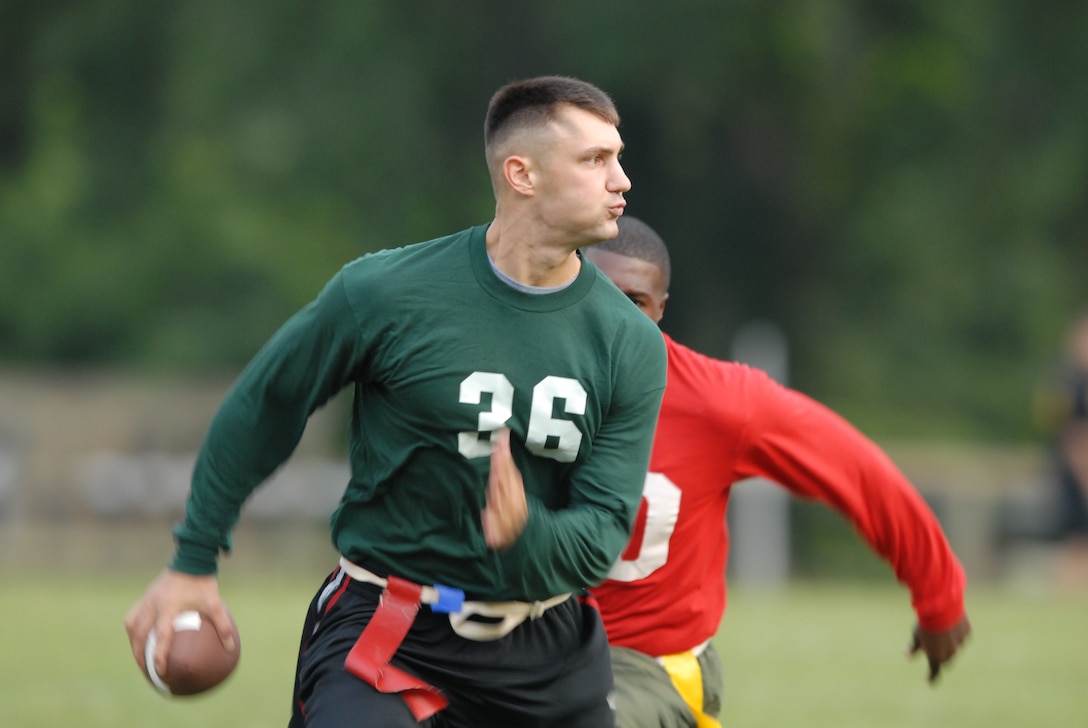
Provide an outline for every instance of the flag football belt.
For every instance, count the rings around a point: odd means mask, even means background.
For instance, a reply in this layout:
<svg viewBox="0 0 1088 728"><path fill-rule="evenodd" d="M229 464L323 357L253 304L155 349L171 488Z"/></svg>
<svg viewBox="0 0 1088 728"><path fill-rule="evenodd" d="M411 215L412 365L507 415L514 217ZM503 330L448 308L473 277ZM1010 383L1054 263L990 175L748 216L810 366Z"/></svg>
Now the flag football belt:
<svg viewBox="0 0 1088 728"><path fill-rule="evenodd" d="M492 641L504 637L527 619L534 620L540 617L549 609L565 602L572 594L567 593L554 596L542 601L529 602L517 601L489 602L464 600L464 591L443 585L421 585L418 603L430 605L432 612L448 614L454 632L464 638L476 641ZM340 567L348 576L358 581L373 584L387 590L390 580L379 576L341 556Z"/></svg>
<svg viewBox="0 0 1088 728"><path fill-rule="evenodd" d="M422 586L394 576L384 579L341 556L340 565L342 572L358 581L377 585L383 588L378 607L345 660L345 669L383 693L399 694L417 721L422 722L447 706L448 701L438 688L390 664L391 660L414 622L421 604L429 604L433 612L448 612L454 631L462 637L479 641L498 640L527 619L536 619L548 609L567 600L571 594L560 595L541 602L465 602L461 590L440 586ZM475 615L498 619L494 622L478 622L468 619Z"/></svg>

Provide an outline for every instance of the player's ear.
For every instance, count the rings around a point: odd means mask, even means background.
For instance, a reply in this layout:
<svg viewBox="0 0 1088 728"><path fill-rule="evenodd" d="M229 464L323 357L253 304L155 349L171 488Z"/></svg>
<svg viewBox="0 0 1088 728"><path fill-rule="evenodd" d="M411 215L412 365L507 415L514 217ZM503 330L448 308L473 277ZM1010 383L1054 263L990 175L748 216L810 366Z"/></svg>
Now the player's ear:
<svg viewBox="0 0 1088 728"><path fill-rule="evenodd" d="M526 157L514 155L506 158L503 162L502 169L504 178L509 186L518 194L529 196L533 194L534 183L531 171L531 161Z"/></svg>

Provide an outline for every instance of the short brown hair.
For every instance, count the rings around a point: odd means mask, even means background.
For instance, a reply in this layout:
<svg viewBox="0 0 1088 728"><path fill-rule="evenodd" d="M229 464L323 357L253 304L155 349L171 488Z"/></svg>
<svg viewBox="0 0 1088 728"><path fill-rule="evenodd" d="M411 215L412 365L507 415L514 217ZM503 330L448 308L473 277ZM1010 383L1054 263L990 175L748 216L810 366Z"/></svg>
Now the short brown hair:
<svg viewBox="0 0 1088 728"><path fill-rule="evenodd" d="M532 124L540 124L555 120L561 107L568 105L587 111L615 126L619 126L620 119L612 99L603 91L592 84L571 77L555 76L541 76L511 83L497 90L490 100L484 125L485 149L489 151L513 129Z"/></svg>

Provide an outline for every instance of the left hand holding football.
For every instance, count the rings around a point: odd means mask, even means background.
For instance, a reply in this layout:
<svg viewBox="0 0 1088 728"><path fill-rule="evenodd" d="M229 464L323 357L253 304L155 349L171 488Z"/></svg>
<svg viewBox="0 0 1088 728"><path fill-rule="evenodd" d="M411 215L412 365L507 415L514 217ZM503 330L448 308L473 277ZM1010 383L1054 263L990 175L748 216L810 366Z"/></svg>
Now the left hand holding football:
<svg viewBox="0 0 1088 728"><path fill-rule="evenodd" d="M236 649L234 642L234 625L219 595L217 578L213 575L192 575L165 569L151 584L126 615L125 624L134 658L140 668L146 672L145 648L148 635L153 628L157 634L154 667L159 674L165 674L167 657L174 634L173 620L181 612L191 610L208 616L227 651Z"/></svg>

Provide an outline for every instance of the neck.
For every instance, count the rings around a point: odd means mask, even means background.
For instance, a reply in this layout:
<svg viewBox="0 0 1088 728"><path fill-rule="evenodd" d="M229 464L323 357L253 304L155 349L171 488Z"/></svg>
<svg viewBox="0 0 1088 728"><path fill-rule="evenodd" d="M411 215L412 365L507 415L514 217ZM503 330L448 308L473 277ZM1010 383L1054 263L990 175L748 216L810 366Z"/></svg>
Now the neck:
<svg viewBox="0 0 1088 728"><path fill-rule="evenodd" d="M497 269L506 275L522 284L537 287L551 287L564 285L576 278L581 268L581 262L576 253L578 246L570 242L564 243L551 240L543 231L521 224L515 225L498 216L487 230L486 241L487 251Z"/></svg>

